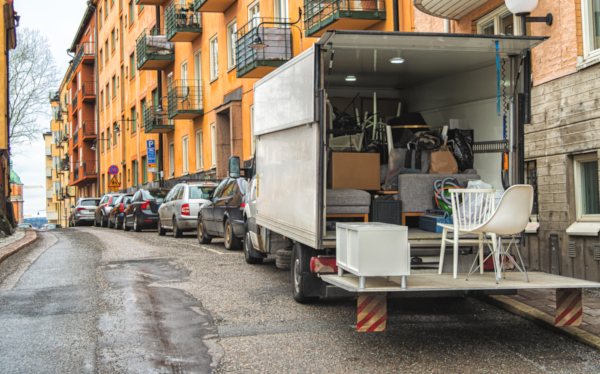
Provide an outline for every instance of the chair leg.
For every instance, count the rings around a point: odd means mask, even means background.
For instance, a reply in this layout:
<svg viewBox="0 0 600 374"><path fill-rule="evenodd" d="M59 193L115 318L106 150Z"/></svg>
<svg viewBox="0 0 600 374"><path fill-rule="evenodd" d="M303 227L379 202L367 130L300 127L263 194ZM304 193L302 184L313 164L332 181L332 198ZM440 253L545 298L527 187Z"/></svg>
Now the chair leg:
<svg viewBox="0 0 600 374"><path fill-rule="evenodd" d="M458 271L458 262L459 242L459 236L457 232L455 232L453 236L453 249L454 247L453 256L453 275L454 279L457 279Z"/></svg>
<svg viewBox="0 0 600 374"><path fill-rule="evenodd" d="M501 269L499 269L498 250L498 239L496 234L491 234L492 240L492 244L493 248L492 253L493 251L492 256L494 264L494 269L496 281L496 285L498 282L501 276L501 274L499 278L498 272L500 271L501 273Z"/></svg>
<svg viewBox="0 0 600 374"><path fill-rule="evenodd" d="M479 249L478 253L480 266L480 274L484 275L484 265L483 242L483 233L479 234Z"/></svg>
<svg viewBox="0 0 600 374"><path fill-rule="evenodd" d="M439 263L439 269L438 274L441 275L443 271L443 265L445 254L446 243L447 233L447 229L443 228L442 242L441 245Z"/></svg>

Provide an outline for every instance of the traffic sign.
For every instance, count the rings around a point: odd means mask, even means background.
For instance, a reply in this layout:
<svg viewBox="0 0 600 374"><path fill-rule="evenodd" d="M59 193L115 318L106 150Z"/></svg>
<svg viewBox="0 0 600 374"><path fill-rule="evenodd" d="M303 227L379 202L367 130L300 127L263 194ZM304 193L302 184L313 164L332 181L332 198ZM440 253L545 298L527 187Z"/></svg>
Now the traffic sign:
<svg viewBox="0 0 600 374"><path fill-rule="evenodd" d="M110 181L108 187L111 188L116 188L120 187L120 184L118 180L113 176Z"/></svg>
<svg viewBox="0 0 600 374"><path fill-rule="evenodd" d="M147 140L147 168L148 172L157 172L156 153L155 145L155 141L153 140Z"/></svg>
<svg viewBox="0 0 600 374"><path fill-rule="evenodd" d="M108 172L109 174L114 176L114 175L118 174L119 170L119 169L117 165L113 165L109 167Z"/></svg>

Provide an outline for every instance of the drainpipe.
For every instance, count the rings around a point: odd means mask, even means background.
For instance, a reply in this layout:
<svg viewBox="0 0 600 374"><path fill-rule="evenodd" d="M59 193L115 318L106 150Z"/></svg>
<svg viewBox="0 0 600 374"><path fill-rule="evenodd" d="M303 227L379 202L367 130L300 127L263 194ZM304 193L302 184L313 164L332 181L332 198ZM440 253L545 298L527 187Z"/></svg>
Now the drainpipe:
<svg viewBox="0 0 600 374"><path fill-rule="evenodd" d="M451 24L449 19L444 19L444 33L451 33Z"/></svg>
<svg viewBox="0 0 600 374"><path fill-rule="evenodd" d="M399 31L399 9L398 0L393 0L393 23L394 31Z"/></svg>
<svg viewBox="0 0 600 374"><path fill-rule="evenodd" d="M98 70L99 61L95 60L95 92L96 96L95 107L95 130L97 138L99 137L100 117L100 106L98 105L99 91L99 68ZM94 15L95 23L94 32L95 54L97 59L99 55L98 30L98 16L97 9L94 4L93 0L89 0L87 5L94 10ZM100 197L101 188L100 183L100 148L98 142L96 142L96 166L95 164L97 176L96 189L96 196Z"/></svg>
<svg viewBox="0 0 600 374"><path fill-rule="evenodd" d="M163 187L163 179L162 172L164 168L163 155L163 134L159 132L159 141L158 148L159 146L158 163L159 183L159 187ZM161 70L157 70L157 88L159 101L158 105L162 106L161 99L163 97L162 92L162 74ZM160 32L161 17L160 14L160 6L155 6L156 14L156 29L158 35Z"/></svg>

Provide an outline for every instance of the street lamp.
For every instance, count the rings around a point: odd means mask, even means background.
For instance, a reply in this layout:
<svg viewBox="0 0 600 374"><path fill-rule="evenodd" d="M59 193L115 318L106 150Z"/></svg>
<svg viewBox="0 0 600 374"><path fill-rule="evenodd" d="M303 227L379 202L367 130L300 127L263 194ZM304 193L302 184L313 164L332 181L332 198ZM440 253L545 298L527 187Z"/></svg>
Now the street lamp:
<svg viewBox="0 0 600 374"><path fill-rule="evenodd" d="M521 21L522 35L526 37L527 33L526 26L529 21L529 23L536 22L543 22L550 26L552 25L553 21L553 16L550 12L544 17L528 17L538 5L538 0L506 0L505 3L509 11L518 16L521 17Z"/></svg>

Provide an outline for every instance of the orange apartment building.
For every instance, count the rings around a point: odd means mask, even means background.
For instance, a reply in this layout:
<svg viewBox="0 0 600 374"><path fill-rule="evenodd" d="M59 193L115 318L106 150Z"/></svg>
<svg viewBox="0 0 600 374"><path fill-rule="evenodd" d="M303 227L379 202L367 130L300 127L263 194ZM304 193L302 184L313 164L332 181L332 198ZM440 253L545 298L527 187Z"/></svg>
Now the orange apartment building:
<svg viewBox="0 0 600 374"><path fill-rule="evenodd" d="M119 172L116 176L122 190L132 190L148 183L160 185L160 174L148 171L146 145L148 140L154 140L157 152L158 170L162 171L162 186L169 187L182 180L219 179L225 177L229 156L238 156L247 163L251 163L253 156L252 121L253 83L312 45L325 30L334 28L357 29L393 30L392 0L344 2L336 1L319 11L309 2L278 0L238 1L224 0L96 0L93 5L96 9L98 30L98 87L99 123L96 147L99 161L99 192L107 192L110 179L108 168L112 165L118 166ZM412 30L412 2L401 0L397 27L404 31ZM270 45L257 53L250 46L258 35ZM311 15L300 17L300 10Z"/></svg>

